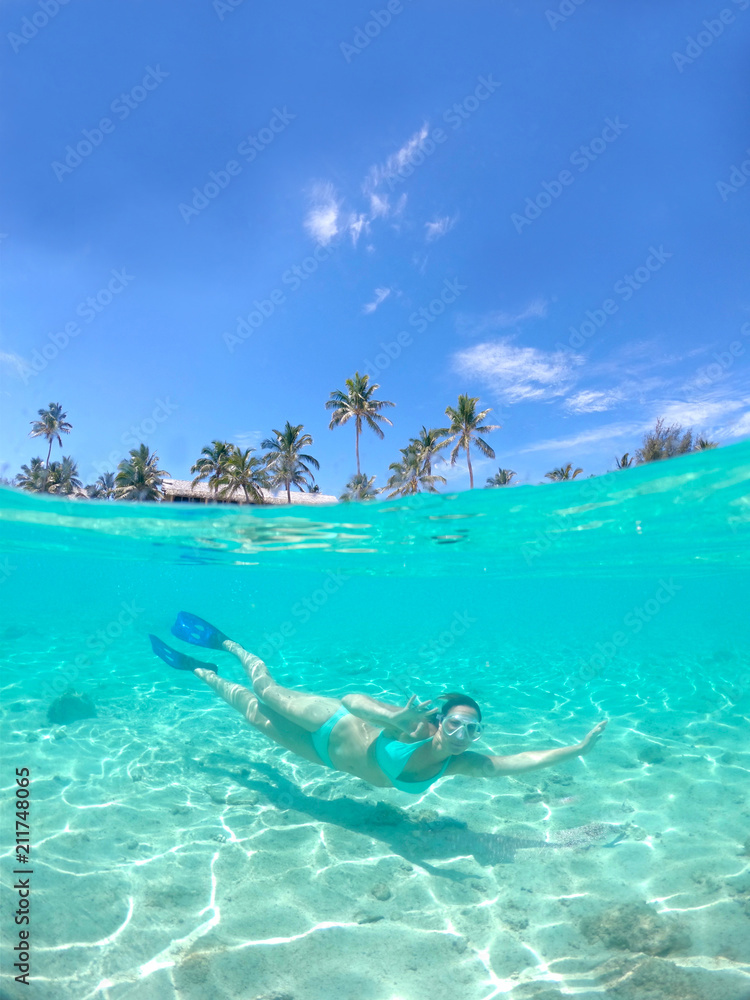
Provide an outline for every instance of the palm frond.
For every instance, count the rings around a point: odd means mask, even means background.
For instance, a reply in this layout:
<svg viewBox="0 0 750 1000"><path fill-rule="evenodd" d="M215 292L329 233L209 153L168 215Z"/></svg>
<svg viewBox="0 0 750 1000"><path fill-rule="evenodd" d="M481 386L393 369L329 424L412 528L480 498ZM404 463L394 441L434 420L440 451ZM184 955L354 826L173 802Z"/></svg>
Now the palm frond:
<svg viewBox="0 0 750 1000"><path fill-rule="evenodd" d="M495 450L481 438L476 436L473 440L480 452L489 458L494 459L495 457Z"/></svg>

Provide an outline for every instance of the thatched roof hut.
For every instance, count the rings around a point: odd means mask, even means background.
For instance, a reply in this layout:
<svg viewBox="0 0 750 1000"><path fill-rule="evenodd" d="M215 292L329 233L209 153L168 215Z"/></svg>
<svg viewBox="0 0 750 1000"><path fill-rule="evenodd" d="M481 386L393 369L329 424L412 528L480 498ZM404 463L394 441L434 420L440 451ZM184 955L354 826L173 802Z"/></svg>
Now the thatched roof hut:
<svg viewBox="0 0 750 1000"><path fill-rule="evenodd" d="M203 482L194 485L189 481L185 481L173 479L164 479L162 485L165 501L203 503L213 502L246 503L245 496L243 490L236 490L229 498L220 498ZM319 506L338 502L336 497L319 493L309 493L291 492L291 505ZM276 495L267 490L262 490L264 505L287 506L287 497L285 492Z"/></svg>

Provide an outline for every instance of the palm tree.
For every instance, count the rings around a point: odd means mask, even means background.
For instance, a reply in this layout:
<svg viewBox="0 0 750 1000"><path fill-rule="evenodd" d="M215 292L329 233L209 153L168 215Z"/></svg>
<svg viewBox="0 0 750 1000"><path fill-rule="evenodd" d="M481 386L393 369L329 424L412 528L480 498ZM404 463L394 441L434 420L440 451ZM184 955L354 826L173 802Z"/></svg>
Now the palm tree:
<svg viewBox="0 0 750 1000"><path fill-rule="evenodd" d="M435 482L447 483L443 476L437 476L427 473L425 463L419 450L411 443L405 449L400 449L402 457L401 461L392 463L388 466L392 474L383 490L392 490L388 497L409 495L421 492L421 488L428 492L437 493Z"/></svg>
<svg viewBox="0 0 750 1000"><path fill-rule="evenodd" d="M458 398L458 406L454 408L450 406L446 408L446 414L451 420L451 426L446 430L450 436L447 443L457 442L451 452L451 465L455 465L460 449L466 450L468 467L470 478L470 488L473 488L473 471L471 463L470 450L472 441L476 443L477 447L486 457L495 459L495 452L478 434L487 433L500 429L500 425L481 425L481 421L491 412L491 408L486 409L479 413L475 412L479 397L471 397L466 394L460 394Z"/></svg>
<svg viewBox="0 0 750 1000"><path fill-rule="evenodd" d="M103 499L107 500L114 499L115 495L115 473L111 472L105 472L99 476L95 483L86 487L86 492L90 499Z"/></svg>
<svg viewBox="0 0 750 1000"><path fill-rule="evenodd" d="M66 420L67 414L62 411L61 403L50 403L47 410L41 409L37 411L41 420L31 421L32 429L29 436L36 437L44 437L50 442L45 467L48 468L52 445L55 439L62 448L61 434L68 434L73 426Z"/></svg>
<svg viewBox="0 0 750 1000"><path fill-rule="evenodd" d="M253 502L261 505L264 501L262 489L268 486L268 479L266 461L249 454L255 449L249 448L244 451L235 447L224 465L223 472L217 481L218 495L220 499L232 498L235 491L242 490L247 503Z"/></svg>
<svg viewBox="0 0 750 1000"><path fill-rule="evenodd" d="M306 488L310 485L310 473L304 463L296 461L293 455L287 454L278 454L267 467L269 474L269 485L274 488L283 487L287 494L287 503L291 505L291 486L304 493Z"/></svg>
<svg viewBox="0 0 750 1000"><path fill-rule="evenodd" d="M326 409L334 411L328 429L342 425L353 417L355 421L355 439L357 474L361 474L359 448L359 441L363 419L381 440L384 435L382 429L377 425L380 421L392 426L391 421L380 413L381 409L396 405L389 401L379 401L372 398L374 391L381 387L377 383L369 384L369 375L355 372L354 378L345 380L347 391L336 390L331 392L329 400L325 403Z"/></svg>
<svg viewBox="0 0 750 1000"><path fill-rule="evenodd" d="M48 470L48 492L68 496L82 492L82 484L78 476L77 463L69 456L63 456L62 462L53 461Z"/></svg>
<svg viewBox="0 0 750 1000"><path fill-rule="evenodd" d="M161 488L163 478L168 477L169 473L158 468L158 455L151 454L146 444L141 444L138 449L131 449L129 453L130 457L120 462L115 480L116 484L115 499L136 500L160 500L162 496Z"/></svg>
<svg viewBox="0 0 750 1000"><path fill-rule="evenodd" d="M619 458L616 455L615 460L617 469L623 469L631 467L635 464L635 457L626 452L623 456Z"/></svg>
<svg viewBox="0 0 750 1000"><path fill-rule="evenodd" d="M516 476L516 472L512 470L508 470L500 467L498 471L494 476L487 478L485 488L503 487L510 484L513 477Z"/></svg>
<svg viewBox="0 0 750 1000"><path fill-rule="evenodd" d="M425 466L425 470L429 476L432 471L432 459L451 442L444 437L448 432L446 428L432 428L427 430L423 424L419 437L410 439L410 444L415 445Z"/></svg>
<svg viewBox="0 0 750 1000"><path fill-rule="evenodd" d="M572 463L565 464L567 465L556 468L544 475L552 481L564 481L573 480L579 475L583 473L583 469L579 467L573 471Z"/></svg>
<svg viewBox="0 0 750 1000"><path fill-rule="evenodd" d="M15 480L15 484L26 491L35 493L48 492L48 471L40 457L36 457L31 460L30 465L22 465L22 472L17 475Z"/></svg>
<svg viewBox="0 0 750 1000"><path fill-rule="evenodd" d="M376 498L377 490L372 487L376 476L369 477L364 473L359 473L351 477L345 488L345 492L339 498L342 502L359 501L368 501Z"/></svg>
<svg viewBox="0 0 750 1000"><path fill-rule="evenodd" d="M302 491L315 479L309 465L319 470L319 463L313 456L303 453L301 449L313 444L313 438L309 433L302 434L303 425L292 425L287 420L283 431L273 430L276 439L265 439L260 446L270 451L266 456L267 468L271 475L270 482L273 486L284 486L287 493L287 502L291 505L291 485Z"/></svg>
<svg viewBox="0 0 750 1000"><path fill-rule="evenodd" d="M714 449L718 447L718 442L713 442L702 436L701 436L695 441L694 450L698 451Z"/></svg>
<svg viewBox="0 0 750 1000"><path fill-rule="evenodd" d="M207 478L209 490L216 492L219 482L226 470L227 464L235 449L235 445L219 440L213 440L211 445L204 447L199 458L191 468L191 473L198 473L192 481L193 487L203 480Z"/></svg>

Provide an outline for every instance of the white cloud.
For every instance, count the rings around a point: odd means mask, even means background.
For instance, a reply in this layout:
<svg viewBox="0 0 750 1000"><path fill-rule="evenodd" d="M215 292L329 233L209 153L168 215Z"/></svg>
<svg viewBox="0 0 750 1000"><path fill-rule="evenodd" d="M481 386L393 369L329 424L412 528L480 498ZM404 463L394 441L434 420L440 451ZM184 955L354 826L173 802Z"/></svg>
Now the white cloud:
<svg viewBox="0 0 750 1000"><path fill-rule="evenodd" d="M602 441L639 438L636 445L640 445L640 436L654 428L657 418L661 417L667 425L680 424L684 427L691 427L699 433L722 417L750 406L750 397L743 400L721 400L692 402L672 400L649 405L653 415L646 420L628 423L612 423L581 432L568 438L544 440L520 449L520 453L551 450L557 451L596 444ZM739 419L725 427L716 429L716 437L739 437L750 434L750 411L746 411Z"/></svg>
<svg viewBox="0 0 750 1000"><path fill-rule="evenodd" d="M733 424L731 424L724 430L727 437L737 438L746 436L750 436L750 410L748 410Z"/></svg>
<svg viewBox="0 0 750 1000"><path fill-rule="evenodd" d="M637 340L628 341L621 343L617 351L618 364L621 360L639 360L644 359L650 362L665 363L670 362L658 338Z"/></svg>
<svg viewBox="0 0 750 1000"><path fill-rule="evenodd" d="M304 226L313 238L319 243L326 245L339 233L339 205L332 185L327 183L314 185L311 197L312 206L304 222Z"/></svg>
<svg viewBox="0 0 750 1000"><path fill-rule="evenodd" d="M657 406L658 412L657 416L661 417L667 425L680 424L684 426L693 426L696 430L711 424L731 414L743 409L750 403L749 399L728 399L672 400L661 401Z"/></svg>
<svg viewBox="0 0 750 1000"><path fill-rule="evenodd" d="M363 214L350 213L347 223L347 227L351 236L354 247L357 243L362 231L367 227L367 222Z"/></svg>
<svg viewBox="0 0 750 1000"><path fill-rule="evenodd" d="M532 452L552 450L556 451L565 450L598 443L605 440L617 440L630 437L643 431L652 424L645 425L638 423L615 423L601 426L591 430L581 432L567 438L542 440L519 450L520 454Z"/></svg>
<svg viewBox="0 0 750 1000"><path fill-rule="evenodd" d="M441 237L451 230L457 221L458 216L450 217L446 216L436 219L435 221L425 223L426 235L427 242L431 242Z"/></svg>
<svg viewBox="0 0 750 1000"><path fill-rule="evenodd" d="M680 360L677 356L668 355L657 338L648 341L644 340L621 343L612 349L605 358L597 361L587 359L587 368L592 374L603 377L608 376L622 377L623 375L638 376L650 371L672 366Z"/></svg>
<svg viewBox="0 0 750 1000"><path fill-rule="evenodd" d="M363 310L364 313L369 314L375 311L378 307L391 293L391 288L375 288L375 299L371 302L364 305Z"/></svg>
<svg viewBox="0 0 750 1000"><path fill-rule="evenodd" d="M0 364L13 368L18 375L22 375L27 366L26 362L20 356L13 353L0 352Z"/></svg>
<svg viewBox="0 0 750 1000"><path fill-rule="evenodd" d="M647 405L646 394L655 390L664 388L665 382L661 377L654 377L638 380L626 380L616 386L603 389L582 389L565 401L564 408L571 413L603 412L622 404L636 402L643 407Z"/></svg>
<svg viewBox="0 0 750 1000"><path fill-rule="evenodd" d="M501 327L505 327L514 326L528 319L537 318L545 318L547 314L547 303L543 300L535 300L523 309L515 313L498 312L493 314L493 320L496 326Z"/></svg>
<svg viewBox="0 0 750 1000"><path fill-rule="evenodd" d="M458 320L459 331L462 335L479 336L493 330L514 327L530 319L542 319L547 317L547 302L543 299L534 299L529 304L514 311L495 310L478 317L460 316Z"/></svg>
<svg viewBox="0 0 750 1000"><path fill-rule="evenodd" d="M426 122L404 145L387 159L384 164L371 167L364 183L364 189L366 194L373 192L383 183L394 179L404 167L408 166L413 156L421 147L428 135L428 126Z"/></svg>
<svg viewBox="0 0 750 1000"><path fill-rule="evenodd" d="M568 390L574 378L573 368L582 362L583 358L566 351L545 352L533 347L519 347L505 339L476 345L453 356L458 372L482 379L493 388L504 401L510 404L529 400L544 401L564 395Z"/></svg>
<svg viewBox="0 0 750 1000"><path fill-rule="evenodd" d="M353 246L357 245L362 233L369 233L370 223L377 219L397 219L404 211L408 198L403 191L392 205L389 194L379 189L383 183L391 181L406 166L427 137L428 131L426 124L381 165L372 165L361 187L370 205L363 211L344 209L343 202L330 182L317 182L312 187L310 197L310 207L304 220L304 227L315 241L326 246L342 232L350 234Z"/></svg>
<svg viewBox="0 0 750 1000"><path fill-rule="evenodd" d="M622 401L622 397L616 390L608 392L600 392L590 389L584 389L565 400L565 409L573 413L602 413L606 410L611 410L613 406Z"/></svg>
<svg viewBox="0 0 750 1000"><path fill-rule="evenodd" d="M426 266L429 259L429 254L425 254L422 256L414 254L411 259L412 265L418 270L420 274L424 274L426 270Z"/></svg>
<svg viewBox="0 0 750 1000"><path fill-rule="evenodd" d="M236 432L233 436L232 442L243 450L250 448L257 450L260 448L260 442L269 435L257 429L253 431L244 431Z"/></svg>
<svg viewBox="0 0 750 1000"><path fill-rule="evenodd" d="M370 218L374 219L380 216L387 216L390 211L390 206L388 196L381 196L374 192L370 194Z"/></svg>
<svg viewBox="0 0 750 1000"><path fill-rule="evenodd" d="M568 411L576 414L592 412L604 412L612 408L623 400L623 394L617 390L602 391L592 390L582 390L567 399L564 405Z"/></svg>

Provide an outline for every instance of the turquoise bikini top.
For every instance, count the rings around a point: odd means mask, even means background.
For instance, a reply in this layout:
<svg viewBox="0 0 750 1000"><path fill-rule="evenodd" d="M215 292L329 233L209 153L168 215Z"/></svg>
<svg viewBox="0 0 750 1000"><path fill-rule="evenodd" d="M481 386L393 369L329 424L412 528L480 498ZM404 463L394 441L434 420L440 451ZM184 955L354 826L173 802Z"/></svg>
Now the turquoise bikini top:
<svg viewBox="0 0 750 1000"><path fill-rule="evenodd" d="M414 743L404 743L381 732L378 736L375 743L375 754L378 765L390 780L394 787L402 791L413 794L421 794L426 790L443 775L452 758L447 759L440 770L435 776L423 781L403 781L397 780L415 751L424 744L430 742L433 737Z"/></svg>

